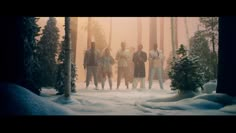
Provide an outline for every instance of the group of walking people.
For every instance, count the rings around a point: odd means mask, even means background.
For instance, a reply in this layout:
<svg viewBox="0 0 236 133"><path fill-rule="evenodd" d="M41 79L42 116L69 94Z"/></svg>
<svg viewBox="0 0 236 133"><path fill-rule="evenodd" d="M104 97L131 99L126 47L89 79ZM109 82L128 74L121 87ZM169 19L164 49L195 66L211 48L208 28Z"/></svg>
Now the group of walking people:
<svg viewBox="0 0 236 133"><path fill-rule="evenodd" d="M153 44L153 48L149 53L149 57L147 57L147 53L143 50L143 45L141 44L138 45L137 50L133 53L130 52L130 50L126 49L126 44L125 42L121 42L121 48L116 54L115 59L112 57L110 48L108 47L104 49L101 53L96 48L95 42L91 42L91 48L89 49L85 52L84 61L84 68L87 70L86 75L86 87L87 89L91 80L93 75L94 83L97 90L98 88L98 74L101 74L101 79L102 88L104 89L106 78L108 78L108 82L111 90L112 88L112 77L113 73L112 71L112 67L116 62L117 64L118 69L117 80L117 89L119 89L121 81L121 80L124 76L126 88L129 89L130 71L131 69L133 75L132 82L132 88L136 89L138 84L140 81L140 88L145 88L145 81L146 73L145 68L145 64L149 59L150 66L149 71L150 69L149 80L149 89L153 88L152 87L153 79L156 73L157 75L158 73L158 78L161 90L162 88L163 90L162 71L162 67L163 57L162 53L158 49L157 44Z"/></svg>

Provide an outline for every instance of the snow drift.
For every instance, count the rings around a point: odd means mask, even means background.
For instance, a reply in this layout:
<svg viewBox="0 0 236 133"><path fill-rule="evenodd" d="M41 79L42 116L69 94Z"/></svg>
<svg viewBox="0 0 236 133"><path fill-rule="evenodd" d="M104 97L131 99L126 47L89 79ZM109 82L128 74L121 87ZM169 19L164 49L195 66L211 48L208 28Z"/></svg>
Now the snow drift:
<svg viewBox="0 0 236 133"><path fill-rule="evenodd" d="M28 90L22 87L17 85L4 83L0 83L0 106L1 110L0 111L0 115L68 115L75 114L75 112L74 112L69 109L59 105L46 99L41 97L34 94Z"/></svg>
<svg viewBox="0 0 236 133"><path fill-rule="evenodd" d="M236 113L236 98L224 94L210 93L212 94L200 93L195 93L191 92L185 93L178 95L177 91L173 91L169 88L169 82L164 83L165 89L160 91L159 84L154 84L154 89L139 89L125 90L125 86L119 90L95 90L90 88L88 89L77 89L77 93L72 93L71 97L74 102L68 104L64 104L63 101L58 102L57 100L59 96L56 96L56 91L52 89L44 90L43 88L43 97L44 97L52 101L56 101L60 104L74 111L79 115L235 115Z"/></svg>

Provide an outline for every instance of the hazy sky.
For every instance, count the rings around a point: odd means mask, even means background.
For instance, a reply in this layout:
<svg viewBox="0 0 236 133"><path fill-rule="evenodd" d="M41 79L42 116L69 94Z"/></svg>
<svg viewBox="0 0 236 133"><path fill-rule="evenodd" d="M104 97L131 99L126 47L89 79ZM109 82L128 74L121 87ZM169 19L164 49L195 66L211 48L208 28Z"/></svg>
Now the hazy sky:
<svg viewBox="0 0 236 133"><path fill-rule="evenodd" d="M121 41L126 41L128 47L132 46L136 48L137 44L137 17L112 17L113 21L112 30L112 40L111 44L112 48L112 54L114 57L116 53L120 46ZM83 61L83 51L86 50L87 46L87 33L80 27L87 25L87 22L88 18L86 17L79 17L78 20L78 25L77 54L76 52L77 56L76 64L77 64L80 76L79 79L80 81L84 80L84 76L81 76L82 74L85 75L84 71L82 67ZM165 17L164 20L164 42L165 56L168 57L171 51L171 34L170 17ZM144 46L144 51L148 52L149 48L149 17L142 17L142 43ZM187 40L186 31L184 23L184 18L182 17L178 17L178 44L186 44ZM189 37L193 36L195 31L197 31L198 26L199 22L199 18L197 17L187 17L188 28L189 32ZM105 35L108 42L108 38L110 25L109 26L110 18L108 17L95 17L91 18L94 19L98 21L101 25L104 30ZM58 22L57 25L59 27L61 38L64 34L64 17L57 17ZM160 19L161 18L157 17L157 41L158 45L160 41L160 22L159 24ZM41 17L39 20L39 25L43 28L46 23L48 19L48 17Z"/></svg>

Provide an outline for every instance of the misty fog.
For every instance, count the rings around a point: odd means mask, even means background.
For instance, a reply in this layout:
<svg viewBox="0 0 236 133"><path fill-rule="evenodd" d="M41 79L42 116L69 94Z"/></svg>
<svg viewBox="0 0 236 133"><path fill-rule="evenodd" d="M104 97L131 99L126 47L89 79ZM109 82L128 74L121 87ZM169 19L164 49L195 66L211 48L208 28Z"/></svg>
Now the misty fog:
<svg viewBox="0 0 236 133"><path fill-rule="evenodd" d="M112 54L113 58L120 47L120 42L125 41L127 45L127 48L132 47L137 47L137 17L112 17L112 37L111 42ZM83 68L83 62L84 52L87 48L87 31L82 28L87 25L88 19L87 17L78 17L77 38L77 44L76 63L78 70L78 74L79 74L77 82L85 81L85 72ZM171 32L170 17L164 17L164 47L165 55L166 59L168 58L172 49L171 46ZM142 21L142 43L144 47L143 50L148 53L149 47L149 17L141 17ZM184 21L184 17L178 17L178 45L182 44L186 45L188 41L187 40L186 30ZM96 20L100 25L102 29L107 42L109 38L110 24L110 17L92 17L92 19ZM199 17L187 17L187 22L189 37L192 37L198 29L199 25ZM64 33L64 17L56 17L58 21L57 20L57 25L60 31L60 42ZM160 17L157 17L157 40L158 46L160 43ZM49 17L40 17L38 24L42 27L41 30L43 29ZM117 79L116 78L116 74L114 72L113 80ZM146 61L146 69L148 69L148 64ZM165 61L164 68L166 64L166 60ZM112 66L116 68L116 65ZM76 28L75 26L71 28Z"/></svg>

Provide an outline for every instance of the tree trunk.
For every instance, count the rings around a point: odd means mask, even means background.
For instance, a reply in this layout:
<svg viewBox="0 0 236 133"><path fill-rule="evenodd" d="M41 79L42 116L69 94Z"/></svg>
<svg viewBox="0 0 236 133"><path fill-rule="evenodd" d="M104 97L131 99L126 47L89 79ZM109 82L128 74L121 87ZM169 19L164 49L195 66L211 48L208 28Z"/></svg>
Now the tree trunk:
<svg viewBox="0 0 236 133"><path fill-rule="evenodd" d="M164 52L165 54L164 49L164 17L161 17L160 20L160 48L164 57L161 63L161 68L163 73L164 71L164 67L163 69L164 65L165 57ZM165 74L161 75L164 76L164 75ZM164 80L164 77L163 78Z"/></svg>
<svg viewBox="0 0 236 133"><path fill-rule="evenodd" d="M190 49L190 45L189 47L190 43L189 41L190 41L188 28L187 19L185 16L184 19L185 27L187 39L187 44L186 45L188 50Z"/></svg>
<svg viewBox="0 0 236 133"><path fill-rule="evenodd" d="M173 17L169 18L171 19L171 35L172 45L172 49L173 55L172 53L173 57L176 57L176 50L175 45L176 47L175 43L175 39L174 28L174 18Z"/></svg>
<svg viewBox="0 0 236 133"><path fill-rule="evenodd" d="M89 17L88 18L88 25L87 29L88 27L87 32L87 49L91 48L90 47L91 41L91 19L93 18Z"/></svg>
<svg viewBox="0 0 236 133"><path fill-rule="evenodd" d="M216 57L217 59L217 54L215 48L215 37L213 33L212 37L212 41L213 51L213 61L212 65L214 73L214 77L216 80L217 76L217 61Z"/></svg>
<svg viewBox="0 0 236 133"><path fill-rule="evenodd" d="M211 39L213 51L213 58L212 62L213 60L212 66L214 74L213 76L215 76L212 78L216 79L217 77L217 61L216 57L217 59L217 54L215 48L215 36L213 30L214 32L214 17L211 17L211 23L212 21L211 26L211 31L213 32L211 36Z"/></svg>
<svg viewBox="0 0 236 133"><path fill-rule="evenodd" d="M218 80L216 92L219 93L224 93L232 96L236 96L236 90L235 86L236 78L235 79L236 71L236 63L235 59L236 39L235 40L236 32L236 17L220 17L219 20L219 45L218 68Z"/></svg>
<svg viewBox="0 0 236 133"><path fill-rule="evenodd" d="M150 20L150 33L149 38L150 36L149 45L149 50L151 50L152 49L154 44L157 43L157 28L156 17L151 17Z"/></svg>
<svg viewBox="0 0 236 133"><path fill-rule="evenodd" d="M72 61L75 65L76 63L76 53L77 39L77 33L78 27L77 29L78 25L78 17L71 17L71 41L72 45L71 43L72 47L72 52L71 50L72 54L71 52L72 60Z"/></svg>
<svg viewBox="0 0 236 133"><path fill-rule="evenodd" d="M110 27L109 40L108 47L111 48L111 44L112 36L112 16L110 19Z"/></svg>
<svg viewBox="0 0 236 133"><path fill-rule="evenodd" d="M138 17L137 20L137 32L138 30L137 35L137 44L142 44L142 21L140 17Z"/></svg>
<svg viewBox="0 0 236 133"><path fill-rule="evenodd" d="M175 29L174 27L175 31L175 44L177 49L178 47L178 18L176 16L174 19L174 25Z"/></svg>
<svg viewBox="0 0 236 133"><path fill-rule="evenodd" d="M212 34L212 40L213 52L216 53L215 48L215 39L214 34L213 32ZM211 27L212 33L214 30L214 18L212 16L212 22Z"/></svg>
<svg viewBox="0 0 236 133"><path fill-rule="evenodd" d="M67 47L66 50L66 57L65 64L66 70L65 68L66 72L65 87L65 97L70 97L71 87L71 44L70 40L71 42L70 37L70 17L65 17L65 42Z"/></svg>

